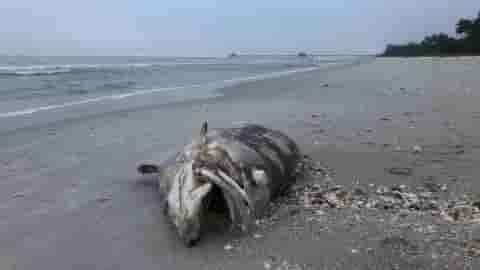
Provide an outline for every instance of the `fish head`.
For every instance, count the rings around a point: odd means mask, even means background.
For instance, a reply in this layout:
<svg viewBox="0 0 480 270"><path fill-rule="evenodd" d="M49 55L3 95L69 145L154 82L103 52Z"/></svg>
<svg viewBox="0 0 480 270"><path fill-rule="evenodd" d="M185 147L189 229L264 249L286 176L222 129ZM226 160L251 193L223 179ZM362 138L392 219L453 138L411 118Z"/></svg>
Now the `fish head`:
<svg viewBox="0 0 480 270"><path fill-rule="evenodd" d="M192 166L192 162L189 162L180 168L174 178L166 199L166 212L172 223L175 227L180 237L187 246L191 246L199 240L202 227L202 220L204 207L204 200L213 187L212 183L207 181L206 177L198 177L193 174Z"/></svg>
<svg viewBox="0 0 480 270"><path fill-rule="evenodd" d="M192 246L199 240L204 225L208 224L207 218L212 208L220 209L224 209L223 213L231 224L243 223L242 219L250 214L251 204L248 195L245 191L232 176L219 165L212 164L204 165L198 165L195 159L183 164L174 177L166 199L166 212L172 223L175 227L180 237L187 246Z"/></svg>
<svg viewBox="0 0 480 270"><path fill-rule="evenodd" d="M212 207L223 207L225 213L232 224L243 222L244 218L250 214L251 203L244 187L239 184L243 179L224 149L214 144L209 144L207 137L207 124L203 123L200 140L193 144L191 154L185 155L186 158L181 161L178 168L171 178L170 185L166 200L166 213L178 232L179 236L187 246L192 246L199 240L203 227L207 223L207 217Z"/></svg>

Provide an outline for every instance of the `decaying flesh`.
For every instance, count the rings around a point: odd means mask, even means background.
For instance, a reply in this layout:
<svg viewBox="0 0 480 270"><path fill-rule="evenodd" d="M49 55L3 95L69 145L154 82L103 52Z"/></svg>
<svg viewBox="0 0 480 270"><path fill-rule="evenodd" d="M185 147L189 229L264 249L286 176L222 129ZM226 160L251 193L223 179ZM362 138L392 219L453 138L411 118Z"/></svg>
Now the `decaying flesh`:
<svg viewBox="0 0 480 270"><path fill-rule="evenodd" d="M159 165L151 164L142 164L138 167L138 171L143 174L158 174L160 190L165 196L165 212L187 246L191 246L200 238L203 227L207 222L207 216L215 209L222 209L230 222L232 228L246 230L255 218L259 217L272 198L290 184L300 155L297 145L290 138L278 131L271 130L258 125L249 125L239 128L207 130L207 123L203 123L200 136L176 155Z"/></svg>

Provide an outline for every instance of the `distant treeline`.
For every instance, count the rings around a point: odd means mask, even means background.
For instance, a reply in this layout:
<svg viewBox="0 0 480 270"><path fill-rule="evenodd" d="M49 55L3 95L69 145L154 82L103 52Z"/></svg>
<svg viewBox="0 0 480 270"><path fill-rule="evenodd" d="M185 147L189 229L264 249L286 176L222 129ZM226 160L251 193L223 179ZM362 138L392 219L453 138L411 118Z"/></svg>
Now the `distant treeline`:
<svg viewBox="0 0 480 270"><path fill-rule="evenodd" d="M480 11L476 18L471 20L461 18L456 25L456 33L460 35L460 38L451 37L444 33L440 33L425 37L421 43L413 42L402 45L388 45L383 55L384 56L397 56L401 57L414 56L464 55L480 55Z"/></svg>

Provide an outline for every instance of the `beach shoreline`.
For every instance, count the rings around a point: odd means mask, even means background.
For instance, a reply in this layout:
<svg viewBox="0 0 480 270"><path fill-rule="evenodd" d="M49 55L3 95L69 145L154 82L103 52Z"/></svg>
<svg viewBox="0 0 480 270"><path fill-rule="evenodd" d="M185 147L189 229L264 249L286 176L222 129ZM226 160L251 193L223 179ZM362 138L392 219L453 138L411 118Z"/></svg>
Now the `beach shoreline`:
<svg viewBox="0 0 480 270"><path fill-rule="evenodd" d="M409 212L402 219L393 211L367 211L351 209L317 209L323 212L313 213L301 205L279 205L272 225L258 230L251 235L208 234L198 248L185 249L165 222L154 187L137 184L136 165L144 160L161 161L198 134L202 122L208 120L211 127L231 127L247 122L254 122L283 131L296 140L305 154L331 169L334 183L346 187L377 188L381 186L404 185L412 188L423 185L425 178L448 187L444 195L451 201L465 194L480 193L480 184L477 180L480 173L480 76L480 57L453 57L449 58L380 58L347 67L298 73L277 78L245 82L220 90L222 96L102 114L18 129L13 128L0 134L0 266L4 269L189 269L267 269L278 266L282 269L319 269L335 267L342 269L383 269L388 262L379 262L376 268L368 258L376 260L388 253L371 253L378 250L415 249L415 254L389 258L392 265L430 269L461 263L461 269L478 266L478 259L465 256L463 243L480 237L477 226L450 225L423 213ZM406 176L390 174L389 168L410 168L413 172ZM381 246L391 236L402 237L399 246ZM433 225L434 230L417 231Z"/></svg>

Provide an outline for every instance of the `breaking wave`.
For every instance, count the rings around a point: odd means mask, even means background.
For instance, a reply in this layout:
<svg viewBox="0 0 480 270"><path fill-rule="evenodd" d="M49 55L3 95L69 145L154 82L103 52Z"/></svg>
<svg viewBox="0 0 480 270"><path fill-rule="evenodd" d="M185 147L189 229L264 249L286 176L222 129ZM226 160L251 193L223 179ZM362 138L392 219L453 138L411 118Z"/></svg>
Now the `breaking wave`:
<svg viewBox="0 0 480 270"><path fill-rule="evenodd" d="M217 59L207 59L197 60L193 59L162 61L156 61L140 63L114 63L110 64L106 63L102 64L56 64L34 65L14 65L0 66L0 76L31 76L52 75L64 73L77 73L102 71L150 68L155 67L194 65L223 65L228 64L239 65L248 64L252 65L273 64L282 64L286 67L291 68L296 68L308 66L314 66L325 61L313 58L312 62L302 62L297 59L287 61L284 59L274 60L267 58L265 59L246 59L233 60Z"/></svg>
<svg viewBox="0 0 480 270"><path fill-rule="evenodd" d="M142 90L137 90L125 93L81 99L81 100L57 104L43 106L14 111L0 113L0 118L5 118L26 115L44 111L59 109L91 103L112 100L116 100L142 95L152 94L160 92L176 91L182 89L204 88L213 91L219 88L231 86L243 82L261 80L283 76L295 73L311 71L318 69L318 67L310 67L306 68L302 68L291 70L281 71L270 73L238 78L224 80L203 84L196 84L192 85L168 87Z"/></svg>
<svg viewBox="0 0 480 270"><path fill-rule="evenodd" d="M90 71L107 70L114 69L137 68L146 68L154 66L160 64L152 63L131 63L127 64L76 64L54 65L43 65L21 66L0 66L0 76L29 76L52 75L64 73L70 73Z"/></svg>

